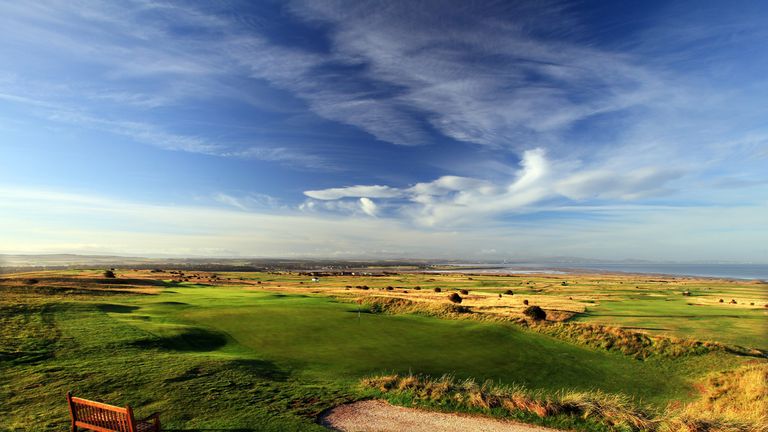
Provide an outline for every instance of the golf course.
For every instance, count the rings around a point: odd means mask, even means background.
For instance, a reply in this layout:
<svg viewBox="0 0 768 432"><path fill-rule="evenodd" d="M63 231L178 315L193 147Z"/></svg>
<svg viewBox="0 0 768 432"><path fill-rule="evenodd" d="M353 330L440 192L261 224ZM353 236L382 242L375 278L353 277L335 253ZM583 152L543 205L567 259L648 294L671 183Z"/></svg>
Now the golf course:
<svg viewBox="0 0 768 432"><path fill-rule="evenodd" d="M698 401L707 377L755 365L765 370L768 322L768 286L761 282L609 275L473 275L409 273L313 277L295 272L260 273L118 270L114 279L105 277L102 270L45 271L2 275L0 284L0 430L67 430L69 424L64 392L120 406L131 404L140 415L160 411L164 430L327 430L316 422L323 412L340 404L373 397L442 411L468 411L569 429L590 430L645 429L562 411L548 416L458 403L408 393L408 387L364 385L381 376L473 382L487 386L518 386L541 400L571 392L621 395L633 407L654 415ZM616 344L562 336L599 325L647 343L629 354ZM523 313L527 305L540 305L550 318L539 323L530 322ZM663 343L694 348L668 351ZM462 297L461 306L449 299L450 292Z"/></svg>

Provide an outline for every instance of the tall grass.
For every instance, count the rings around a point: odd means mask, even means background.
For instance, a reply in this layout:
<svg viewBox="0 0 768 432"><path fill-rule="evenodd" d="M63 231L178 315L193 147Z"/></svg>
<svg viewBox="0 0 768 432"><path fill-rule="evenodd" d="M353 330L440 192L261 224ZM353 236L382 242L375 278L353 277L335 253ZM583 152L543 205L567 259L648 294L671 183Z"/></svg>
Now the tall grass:
<svg viewBox="0 0 768 432"><path fill-rule="evenodd" d="M573 417L601 425L610 430L625 431L680 432L768 432L768 362L755 362L738 369L712 375L700 386L702 393L698 400L682 406L672 404L663 412L657 412L628 396L597 391L578 392L565 390L549 394L517 385L501 385L488 381L479 384L473 380L458 380L450 376L437 378L415 375L380 375L361 379L362 387L394 401L408 400L417 405L449 407L458 410L472 410L494 415L511 416L521 413L534 415L541 418Z"/></svg>
<svg viewBox="0 0 768 432"><path fill-rule="evenodd" d="M741 368L716 374L709 376L702 386L700 399L676 411L669 411L669 421L664 424L664 432L687 432L710 431L735 432L768 432L768 362L754 362Z"/></svg>
<svg viewBox="0 0 768 432"><path fill-rule="evenodd" d="M654 422L647 408L641 406L628 396L604 393L600 391L584 392L571 392L565 391L549 394L539 391L531 390L519 385L501 385L488 381L478 383L472 379L458 380L450 376L443 376L437 379L423 376L409 375L403 376L394 374L366 378L361 381L362 387L373 390L387 396L405 397L417 404L450 406L462 410L471 410L511 416L521 413L533 415L540 418L573 417L604 425L611 430L649 430L654 428Z"/></svg>

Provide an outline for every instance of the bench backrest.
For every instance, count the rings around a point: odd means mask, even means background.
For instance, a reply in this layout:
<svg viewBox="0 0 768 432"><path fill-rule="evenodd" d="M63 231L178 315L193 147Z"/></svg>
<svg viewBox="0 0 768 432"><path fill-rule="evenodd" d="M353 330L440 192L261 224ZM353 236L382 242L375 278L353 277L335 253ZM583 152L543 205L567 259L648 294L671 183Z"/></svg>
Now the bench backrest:
<svg viewBox="0 0 768 432"><path fill-rule="evenodd" d="M110 405L85 399L74 397L68 392L67 396L72 422L73 430L77 427L87 428L99 432L136 432L136 423L130 406L120 407Z"/></svg>

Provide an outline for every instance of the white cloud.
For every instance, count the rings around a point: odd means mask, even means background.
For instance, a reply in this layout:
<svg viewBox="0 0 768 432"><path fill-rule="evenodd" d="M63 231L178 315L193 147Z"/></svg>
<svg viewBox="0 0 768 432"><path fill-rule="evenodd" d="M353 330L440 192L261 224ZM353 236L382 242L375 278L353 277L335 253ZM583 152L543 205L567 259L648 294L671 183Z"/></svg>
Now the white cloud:
<svg viewBox="0 0 768 432"><path fill-rule="evenodd" d="M704 207L657 207L616 206L592 209L601 215L600 219L539 220L481 224L470 229L424 230L388 218L372 218L364 214L347 216L296 213L268 214L199 206L178 206L140 203L61 191L0 187L0 253L88 253L154 256L212 256L386 258L419 257L477 259L564 255L614 259L629 258L670 260L726 259L768 263L768 233L764 222L768 201L754 206ZM732 225L727 236L721 234L723 219L738 222ZM325 205L334 201L316 201Z"/></svg>
<svg viewBox="0 0 768 432"><path fill-rule="evenodd" d="M444 176L430 182L424 182L402 189L380 185L370 186L356 186L304 192L308 197L328 201L338 200L336 205L327 204L317 207L332 211L339 209L349 212L355 210L354 204L343 199L350 197L375 197L383 200L396 199L397 215L426 226L449 226L470 225L507 214L541 211L541 207L534 207L537 203L555 197L566 198L577 202L595 198L630 200L662 195L669 192L668 184L682 175L681 170L670 171L652 167L635 169L604 168L582 168L577 164L549 160L544 150L539 148L524 152L518 170L509 169L510 177L496 182L475 178L455 176Z"/></svg>
<svg viewBox="0 0 768 432"><path fill-rule="evenodd" d="M377 210L378 210L377 205L370 199L365 197L359 198L360 207L364 213L370 216L376 216Z"/></svg>
<svg viewBox="0 0 768 432"><path fill-rule="evenodd" d="M351 186L319 190L313 190L305 191L303 195L320 200L334 200L347 197L360 198L364 197L373 198L393 198L402 195L402 192L397 189L386 186L374 185L366 186L358 185L356 186Z"/></svg>

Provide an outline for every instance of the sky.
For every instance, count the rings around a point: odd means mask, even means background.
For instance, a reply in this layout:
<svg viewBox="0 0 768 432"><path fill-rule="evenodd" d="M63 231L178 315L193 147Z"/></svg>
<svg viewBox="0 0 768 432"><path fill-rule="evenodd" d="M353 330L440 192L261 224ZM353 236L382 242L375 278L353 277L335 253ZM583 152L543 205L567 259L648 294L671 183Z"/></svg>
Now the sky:
<svg viewBox="0 0 768 432"><path fill-rule="evenodd" d="M0 1L0 253L56 253L230 257L415 258L482 260L570 257L672 261L711 260L768 263L768 25L768 3L756 1L569 1L188 1L182 2Z"/></svg>

